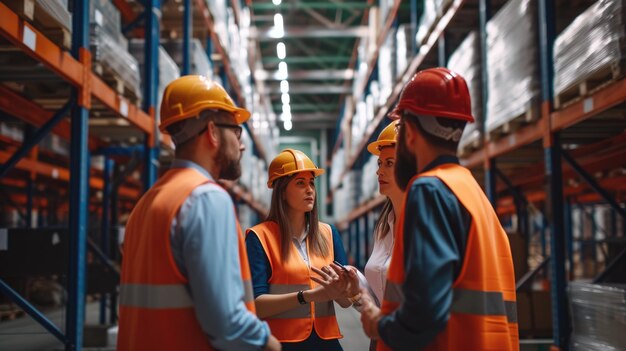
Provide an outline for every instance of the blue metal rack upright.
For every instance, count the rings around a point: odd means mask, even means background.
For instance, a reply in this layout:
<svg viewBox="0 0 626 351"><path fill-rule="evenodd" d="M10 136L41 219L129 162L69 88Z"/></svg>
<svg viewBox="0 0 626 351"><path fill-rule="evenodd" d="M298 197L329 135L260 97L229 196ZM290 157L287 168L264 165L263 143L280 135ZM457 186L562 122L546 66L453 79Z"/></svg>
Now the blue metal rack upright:
<svg viewBox="0 0 626 351"><path fill-rule="evenodd" d="M68 294L66 329L66 350L80 350L82 346L85 308L86 273L86 255L89 178L88 123L90 103L90 94L86 94L83 90L89 88L84 85L78 88L73 88L73 95L77 97L77 101L72 110L71 122L70 163L70 214L69 218L70 246L70 259L67 290ZM89 1L73 1L72 56L81 61L91 60L88 53L89 43Z"/></svg>
<svg viewBox="0 0 626 351"><path fill-rule="evenodd" d="M149 189L156 181L158 165L159 145L158 147L159 136L158 121L156 117L157 89L159 82L159 49L161 6L160 0L145 0L145 26L144 30L145 34L145 46L144 51L145 67L143 89L143 108L150 116L154 118L154 131L151 137L146 134L144 161L144 190Z"/></svg>

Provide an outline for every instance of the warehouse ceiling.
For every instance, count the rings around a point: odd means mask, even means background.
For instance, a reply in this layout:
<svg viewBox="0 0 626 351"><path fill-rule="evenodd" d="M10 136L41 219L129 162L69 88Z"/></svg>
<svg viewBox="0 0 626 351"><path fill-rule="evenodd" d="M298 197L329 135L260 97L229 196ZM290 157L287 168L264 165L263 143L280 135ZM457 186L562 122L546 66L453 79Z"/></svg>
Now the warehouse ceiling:
<svg viewBox="0 0 626 351"><path fill-rule="evenodd" d="M255 78L257 82L262 81L274 111L279 118L287 119L290 111L294 130L334 128L340 114L343 95L351 93L352 87L355 46L360 38L368 34L365 19L368 8L368 1L285 1L276 6L271 0L249 1L252 25L256 28L253 32L256 46L256 61ZM278 51L282 50L279 43L284 44L284 58ZM280 27L280 19L275 17L282 17L283 29L281 34ZM283 80L288 82L288 93L285 87Z"/></svg>

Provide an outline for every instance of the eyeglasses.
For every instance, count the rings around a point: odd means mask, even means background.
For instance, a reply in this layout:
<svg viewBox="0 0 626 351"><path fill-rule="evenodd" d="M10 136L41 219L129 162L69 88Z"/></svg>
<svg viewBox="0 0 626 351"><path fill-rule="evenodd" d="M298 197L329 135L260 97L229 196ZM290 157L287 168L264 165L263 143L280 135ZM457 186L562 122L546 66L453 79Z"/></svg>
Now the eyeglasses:
<svg viewBox="0 0 626 351"><path fill-rule="evenodd" d="M218 127L223 128L233 129L234 132L237 139L241 139L241 138L243 127L239 125L230 124L222 123L214 123L214 125ZM204 133L208 130L208 126L207 124L199 133L198 131L198 135L202 135Z"/></svg>
<svg viewBox="0 0 626 351"><path fill-rule="evenodd" d="M217 127L224 128L233 129L234 132L238 140L239 138L240 140L242 133L243 127L239 125L222 123L214 123Z"/></svg>

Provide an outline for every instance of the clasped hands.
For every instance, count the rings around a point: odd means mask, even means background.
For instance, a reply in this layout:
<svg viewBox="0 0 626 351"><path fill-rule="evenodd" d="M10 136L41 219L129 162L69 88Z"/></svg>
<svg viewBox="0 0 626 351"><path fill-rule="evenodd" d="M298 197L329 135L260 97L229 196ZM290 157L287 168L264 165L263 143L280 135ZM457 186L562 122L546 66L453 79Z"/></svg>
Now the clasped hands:
<svg viewBox="0 0 626 351"><path fill-rule="evenodd" d="M310 268L321 277L310 277L321 286L329 300L341 300L348 299L351 303L361 305L361 320L364 331L369 337L375 340L379 339L378 326L378 322L382 316L380 310L373 301L368 292L360 288L356 268L349 266L340 266L332 262L330 265L321 267L321 269L313 267Z"/></svg>

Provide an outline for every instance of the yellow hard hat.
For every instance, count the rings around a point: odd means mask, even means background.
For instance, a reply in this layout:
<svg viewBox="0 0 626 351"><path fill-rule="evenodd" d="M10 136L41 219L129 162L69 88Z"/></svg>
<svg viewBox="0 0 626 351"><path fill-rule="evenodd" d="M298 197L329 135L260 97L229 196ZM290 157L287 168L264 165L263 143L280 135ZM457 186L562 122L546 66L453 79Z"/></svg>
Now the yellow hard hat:
<svg viewBox="0 0 626 351"><path fill-rule="evenodd" d="M160 116L161 119L159 127L162 133L167 133L166 128L172 124L190 118L195 117L204 110L209 109L216 109L228 111L234 113L237 125L246 122L250 116L250 112L245 109L237 107L223 87L217 83L204 76L198 75L188 75L179 78L173 81L165 88L161 105Z"/></svg>
<svg viewBox="0 0 626 351"><path fill-rule="evenodd" d="M315 178L316 177L325 173L324 169L317 168L308 156L302 152L298 150L288 148L282 151L274 158L270 164L268 171L269 176L268 185L269 188L273 188L273 184L275 180L281 177L301 172L309 171L314 173Z"/></svg>
<svg viewBox="0 0 626 351"><path fill-rule="evenodd" d="M379 135L377 141L371 143L367 146L367 150L371 153L376 156L380 156L380 148L386 146L395 146L397 139L396 127L397 121L393 121L386 127L383 130Z"/></svg>

